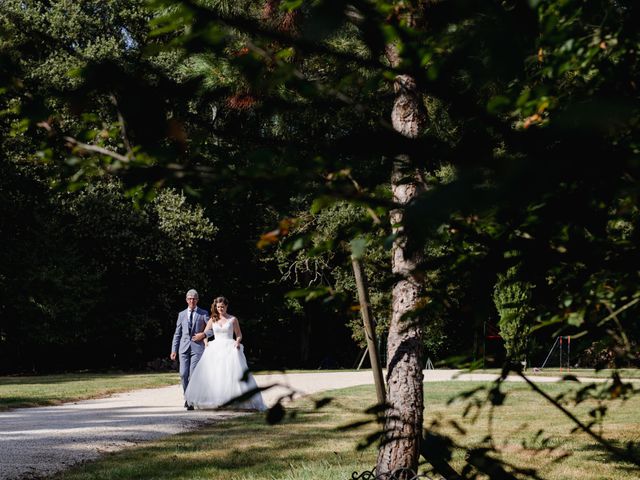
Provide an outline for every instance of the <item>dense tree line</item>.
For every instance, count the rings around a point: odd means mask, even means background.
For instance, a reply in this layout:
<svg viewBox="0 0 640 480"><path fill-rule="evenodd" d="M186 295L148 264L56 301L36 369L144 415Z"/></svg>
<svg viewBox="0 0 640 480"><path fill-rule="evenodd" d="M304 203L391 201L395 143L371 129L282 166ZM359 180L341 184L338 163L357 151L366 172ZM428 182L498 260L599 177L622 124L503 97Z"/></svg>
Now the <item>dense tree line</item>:
<svg viewBox="0 0 640 480"><path fill-rule="evenodd" d="M194 286L201 291L203 308L220 293L229 297L247 332L248 353L257 367L317 366L326 358L336 365L351 366L358 352L339 312L326 314L321 305L291 306L283 296L294 284L281 283L277 260L267 260L256 247L260 234L268 230L280 216L277 203L268 201L273 180L239 184L236 175L219 166L218 152L228 146L212 138L183 178L172 178L152 191L139 186L139 173L117 177L101 175L102 167L117 173L123 159L106 157L95 166L81 146L90 144L103 149L141 149L132 163L148 167L154 154L164 159L180 154L182 146L163 140L169 127L156 117L176 108L176 113L187 110L197 97L179 99L166 106L145 83L187 85L204 64L198 57L184 63L171 54L144 55L155 41L149 36L151 13L144 2L93 2L68 5L62 2L2 2L2 80L8 85L2 96L2 219L0 354L4 372L39 372L71 369L164 367L177 312L183 306L185 290ZM129 75L138 85L110 85L106 94L100 82L117 82L117 75ZM239 122L238 111L222 108L217 121ZM228 159L233 169L244 170L248 166L230 151ZM88 80L80 74L82 69L107 69ZM329 344L323 342L319 332L329 333L336 341ZM211 108L207 104L205 114L211 127ZM238 135L247 127L237 124ZM217 181L206 183L212 174Z"/></svg>

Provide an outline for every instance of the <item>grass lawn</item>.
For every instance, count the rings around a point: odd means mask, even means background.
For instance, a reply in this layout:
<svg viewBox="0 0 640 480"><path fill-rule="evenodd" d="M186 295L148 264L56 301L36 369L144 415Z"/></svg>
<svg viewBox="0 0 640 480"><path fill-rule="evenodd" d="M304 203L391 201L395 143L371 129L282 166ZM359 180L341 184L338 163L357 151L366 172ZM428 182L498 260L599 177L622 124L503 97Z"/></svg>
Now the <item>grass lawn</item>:
<svg viewBox="0 0 640 480"><path fill-rule="evenodd" d="M317 411L309 399L300 400L287 410L296 414L277 426L266 425L263 414L252 414L122 451L108 454L99 461L86 463L53 478L57 480L137 479L314 480L349 480L352 472L372 468L377 453L372 446L359 451L355 446L378 427L372 424L357 430L340 430L339 427L367 417L361 411L376 401L373 386L361 386L328 393L335 401ZM502 390L508 393L504 405L493 409L475 403L487 392L480 392L466 399L451 400L461 393L488 384L465 382L436 382L425 384L425 425L431 425L433 431L451 435L455 443L465 448L487 446L486 435L491 432L493 445L502 459L522 468L536 468L541 478L553 480L638 479L640 470L610 457L600 446L582 433L571 434L572 425L563 415L521 383L505 384ZM625 401L617 400L610 403L606 419L601 428L604 436L619 445L629 441L640 442L640 399L638 395ZM594 399L570 409L584 421L588 421L590 410L598 405ZM565 384L545 384L541 387L554 396L566 392L570 386ZM465 450L455 450L452 464L459 471L463 469Z"/></svg>
<svg viewBox="0 0 640 480"><path fill-rule="evenodd" d="M161 387L180 383L179 373L175 372L129 374L117 373L76 373L52 375L26 376L0 376L0 411L16 408L57 405L62 403L108 396L112 394L137 389ZM317 373L317 370L287 370L288 373ZM257 376L261 373L273 373L271 370L262 372L254 372ZM331 370L322 370L326 372Z"/></svg>
<svg viewBox="0 0 640 480"><path fill-rule="evenodd" d="M160 387L179 383L179 377L176 372L162 373L127 374L116 373L106 374L87 373L37 376L0 376L0 411L13 408L54 405L66 402L101 397L116 393L135 389Z"/></svg>
<svg viewBox="0 0 640 480"><path fill-rule="evenodd" d="M106 396L115 393L141 388L151 388L171 385L179 383L178 372L167 372L165 373L148 373L134 374L108 373L102 374L86 373L34 376L0 376L0 411L14 408L55 405L67 402ZM610 378L612 370L602 370L597 372L591 369L571 370L571 374L582 377L601 377ZM640 378L640 369L624 369L619 371L623 380ZM539 376L561 376L567 373L556 370L546 370L539 373L526 372L532 378ZM488 369L484 370L473 370L472 373L487 373L500 374L500 369ZM287 373L317 373L319 370L288 370ZM324 370L321 372L336 371L346 371L344 370ZM257 375L270 372L253 372Z"/></svg>
<svg viewBox="0 0 640 480"><path fill-rule="evenodd" d="M574 425L562 413L524 385L519 383L504 384L503 391L508 393L504 405L493 409L486 405L482 408L471 407L466 416L462 413L475 403L473 399L456 401L449 405L444 402L445 391L438 388L432 392L426 392L425 397L437 399L430 411L425 413L425 426L431 425L433 431L449 435L459 444L467 448L486 446L485 435L490 432L493 437L493 445L502 459L521 468L536 468L542 478L555 480L636 479L640 477L640 467L635 467L613 458L599 445L585 433L570 433ZM601 426L595 426L595 430L616 445L623 446L628 442L640 443L640 396L636 395L626 400L618 399L606 403L608 408L606 417ZM600 401L592 399L575 406L572 395L566 395L564 405L585 424L593 420L590 411L601 405ZM562 384L539 384L540 388L555 397L580 386ZM457 451L454 457L454 464L459 472L464 464L464 451ZM460 385L457 390L469 389L472 385ZM451 423L453 420L464 430L464 434ZM636 447L635 454L640 459L640 449ZM445 388L453 389L455 385L448 384Z"/></svg>
<svg viewBox="0 0 640 480"><path fill-rule="evenodd" d="M528 368L524 373L529 377L533 379L540 376L545 376L562 377L566 375L571 375L583 378L610 378L614 370L608 369L597 370L584 368L579 368L567 370L566 368L562 370L558 368L546 368L537 372L532 368ZM622 380L640 379L640 369L630 368L621 369L615 370L620 376ZM483 373L500 374L501 370L496 367L491 369L483 369L465 370L464 373Z"/></svg>

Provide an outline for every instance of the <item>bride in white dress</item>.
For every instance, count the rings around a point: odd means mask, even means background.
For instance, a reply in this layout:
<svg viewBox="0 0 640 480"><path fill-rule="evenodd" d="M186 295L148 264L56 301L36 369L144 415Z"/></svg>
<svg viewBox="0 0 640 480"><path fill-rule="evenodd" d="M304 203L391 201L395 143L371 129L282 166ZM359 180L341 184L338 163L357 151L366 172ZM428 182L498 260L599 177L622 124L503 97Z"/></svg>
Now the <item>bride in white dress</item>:
<svg viewBox="0 0 640 480"><path fill-rule="evenodd" d="M258 388L254 378L249 372L241 341L242 335L237 318L227 313L228 301L225 297L217 297L212 304L212 315L205 329L214 331L214 340L210 340L190 379L185 395L187 403L199 409L209 409L219 407L247 392ZM234 402L228 406L232 408L265 411L266 407L259 391L249 398Z"/></svg>

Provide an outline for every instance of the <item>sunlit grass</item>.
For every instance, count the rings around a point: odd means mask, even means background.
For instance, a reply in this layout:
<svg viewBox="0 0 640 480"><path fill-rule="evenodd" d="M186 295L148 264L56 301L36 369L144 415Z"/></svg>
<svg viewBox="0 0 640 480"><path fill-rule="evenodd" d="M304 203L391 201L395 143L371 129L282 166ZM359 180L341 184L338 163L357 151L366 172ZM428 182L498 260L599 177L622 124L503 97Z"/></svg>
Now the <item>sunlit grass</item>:
<svg viewBox="0 0 640 480"><path fill-rule="evenodd" d="M359 429L339 430L340 426L368 418L361 412L376 401L373 386L361 386L328 393L335 401L318 411L310 399L302 399L287 410L295 413L279 425L268 426L262 414L252 414L108 455L98 461L85 464L57 476L56 480L94 480L106 478L123 479L214 479L329 480L351 478L351 472L369 469L375 464L376 450L371 446L359 451L356 446L379 427L373 423ZM584 433L571 433L573 426L569 420L546 401L520 383L505 384L502 389L507 395L504 405L492 409L486 404L472 408L464 415L470 400L485 398L486 390L479 391L470 399L456 398L460 393L491 384L475 382L434 382L425 384L425 425L440 433L448 435L462 448L455 450L451 464L460 472L464 466L465 449L489 445L486 438L490 433L496 457L522 468L535 468L541 478L552 480L638 479L640 470L611 457L604 449ZM600 432L617 445L640 441L640 398L612 401ZM591 399L576 407L566 403L582 421L590 421L589 411L599 404ZM553 396L566 392L570 384L546 384L541 387ZM453 428L452 421L460 428Z"/></svg>
<svg viewBox="0 0 640 480"><path fill-rule="evenodd" d="M180 382L177 372L126 374L118 373L85 373L33 376L0 376L0 411L12 408L55 405L66 402L102 397L112 394L139 388L149 388L173 385ZM579 377L610 378L612 370L575 369L568 372L555 369L546 369L540 372L526 371L527 375L534 379L538 376L562 376L568 373ZM640 379L640 369L622 369L617 371L623 379ZM486 373L499 374L499 369L472 370L471 373ZM318 373L318 370L288 370L287 373ZM321 372L345 372L351 370L327 370ZM274 373L273 371L255 372L256 376L265 373Z"/></svg>
<svg viewBox="0 0 640 480"><path fill-rule="evenodd" d="M562 377L568 375L572 375L577 377L590 378L611 378L613 371L617 372L623 380L628 379L640 379L640 369L628 368L615 370L607 369L598 370L585 368L574 368L570 369L548 368L537 370L529 367L524 373L529 377L534 378L540 376L547 376ZM493 369L481 369L469 370L468 373L483 373L500 374L501 370L497 368Z"/></svg>
<svg viewBox="0 0 640 480"><path fill-rule="evenodd" d="M118 373L75 373L52 375L24 376L0 376L0 411L15 408L57 405L62 403L102 397L117 393L138 389L151 388L180 384L179 373L175 372L128 374ZM287 373L318 373L318 370L288 370ZM254 372L255 375L274 373L274 371Z"/></svg>
<svg viewBox="0 0 640 480"><path fill-rule="evenodd" d="M458 444L468 448L493 446L497 452L496 457L522 468L536 469L542 478L554 480L617 479L637 479L640 475L640 467L629 470L630 465L612 457L604 448L583 432L571 433L575 426L566 416L524 384L511 383L502 385L502 390L507 393L504 404L493 409L487 403L481 407L473 407L464 415L465 409L475 402L461 399L449 405L441 401L443 392L439 386L435 392L429 392L430 384L425 384L425 397L441 397L425 411L425 425L431 425L433 431L449 436ZM623 446L628 442L640 443L640 399L637 394L626 400L620 399L607 401L608 411L603 423L594 425L595 430L616 445ZM569 393L564 404L585 424L593 420L589 412L603 403L599 400L591 399L576 406ZM540 384L541 388L553 397L570 391L574 384ZM453 464L459 470L463 467L465 450L461 449L455 452ZM479 384L447 385L460 391L483 385ZM452 425L453 420L464 430L464 434ZM480 392L475 398L485 398L486 392ZM640 450L636 447L636 455L640 456ZM489 433L492 441L486 441Z"/></svg>
<svg viewBox="0 0 640 480"><path fill-rule="evenodd" d="M206 426L198 430L166 438L141 447L107 455L100 461L88 463L55 477L62 479L201 479L288 479L292 480L309 479L330 480L350 477L353 471L372 467L375 454L373 448L357 451L354 447L362 437L362 431L337 431L336 427L361 416L359 411L364 402L370 402L371 389L341 392L337 403L315 411L312 401L306 400L297 401L284 423L272 426L268 425L263 414L252 414L217 424ZM355 409L346 405L359 405Z"/></svg>
<svg viewBox="0 0 640 480"><path fill-rule="evenodd" d="M12 408L55 405L67 402L106 396L111 394L138 389L159 387L178 384L180 379L175 371L166 373L122 374L121 373L105 374L87 373L34 376L0 376L0 411Z"/></svg>

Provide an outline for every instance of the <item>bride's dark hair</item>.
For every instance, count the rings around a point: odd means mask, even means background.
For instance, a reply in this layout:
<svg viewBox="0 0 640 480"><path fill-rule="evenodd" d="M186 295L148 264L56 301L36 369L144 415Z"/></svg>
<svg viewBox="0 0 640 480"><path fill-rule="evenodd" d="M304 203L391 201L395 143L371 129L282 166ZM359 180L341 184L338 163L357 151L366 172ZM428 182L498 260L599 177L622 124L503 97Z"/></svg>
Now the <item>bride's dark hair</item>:
<svg viewBox="0 0 640 480"><path fill-rule="evenodd" d="M219 315L216 308L217 304L222 303L228 306L229 302L228 301L225 297L221 296L215 298L211 306L211 314L214 322L217 322L219 319Z"/></svg>

